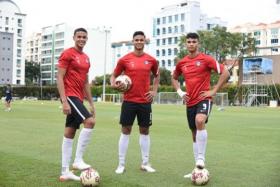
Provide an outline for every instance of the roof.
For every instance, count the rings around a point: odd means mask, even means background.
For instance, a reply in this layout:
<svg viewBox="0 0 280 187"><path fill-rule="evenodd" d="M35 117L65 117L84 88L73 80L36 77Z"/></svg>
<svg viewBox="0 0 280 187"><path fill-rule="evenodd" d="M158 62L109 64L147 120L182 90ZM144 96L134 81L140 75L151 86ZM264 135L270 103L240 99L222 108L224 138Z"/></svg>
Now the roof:
<svg viewBox="0 0 280 187"><path fill-rule="evenodd" d="M15 3L11 0L0 0L0 3L5 2L11 3L12 4L17 8L19 13L21 13L20 9L16 3Z"/></svg>

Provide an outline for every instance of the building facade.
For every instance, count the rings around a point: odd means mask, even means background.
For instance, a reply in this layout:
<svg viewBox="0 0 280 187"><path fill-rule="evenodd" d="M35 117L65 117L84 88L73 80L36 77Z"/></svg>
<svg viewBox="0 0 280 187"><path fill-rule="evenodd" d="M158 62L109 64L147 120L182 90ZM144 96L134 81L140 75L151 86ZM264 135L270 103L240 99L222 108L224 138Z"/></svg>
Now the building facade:
<svg viewBox="0 0 280 187"><path fill-rule="evenodd" d="M25 49L26 47L25 54L25 60L29 62L38 63L36 64L41 64L41 33L34 33L26 39L26 44Z"/></svg>
<svg viewBox="0 0 280 187"><path fill-rule="evenodd" d="M41 37L42 37L41 46L41 76L43 85L50 85L56 83L57 65L60 54L66 49L70 47L74 46L73 35L76 28L65 23L55 25L42 28L42 32ZM110 30L106 29L94 28L86 28L88 32L88 40L86 45L83 51L89 56L91 63L91 67L89 71L89 81L91 81L97 76L103 75L105 71L107 73L112 71L111 64L105 62L111 58L110 45Z"/></svg>
<svg viewBox="0 0 280 187"><path fill-rule="evenodd" d="M184 35L189 32L195 32L199 30L209 30L218 25L221 26L226 26L226 22L221 21L221 19L216 17L214 18L210 18L206 15L201 13L200 7L200 3L196 1L191 1L185 0L184 2L164 7L154 16L153 21L153 42L155 47L154 49L154 53L156 57L159 62L160 67L163 67L169 70L174 70L176 63L175 59L179 50L179 45L180 37Z"/></svg>
<svg viewBox="0 0 280 187"><path fill-rule="evenodd" d="M253 54L257 56L274 55L279 55L280 53L280 20L277 21L269 24L263 23L256 24L248 23L234 27L229 29L229 32L238 32L242 33L249 34L255 38L256 44L256 49L257 47L256 54Z"/></svg>
<svg viewBox="0 0 280 187"><path fill-rule="evenodd" d="M134 50L134 46L132 42L133 41L123 41L119 42L114 42L111 44L112 54L112 63L111 61L112 67L115 67L119 59L128 53L133 51ZM150 39L146 39L146 41L144 51L149 54L152 55L154 54L152 44L150 43Z"/></svg>
<svg viewBox="0 0 280 187"><path fill-rule="evenodd" d="M0 0L0 84L6 84L21 85L25 84L25 64L23 52L24 52L24 46L25 42L24 38L25 32L25 20L26 14L21 13L19 8L13 1L9 0Z"/></svg>

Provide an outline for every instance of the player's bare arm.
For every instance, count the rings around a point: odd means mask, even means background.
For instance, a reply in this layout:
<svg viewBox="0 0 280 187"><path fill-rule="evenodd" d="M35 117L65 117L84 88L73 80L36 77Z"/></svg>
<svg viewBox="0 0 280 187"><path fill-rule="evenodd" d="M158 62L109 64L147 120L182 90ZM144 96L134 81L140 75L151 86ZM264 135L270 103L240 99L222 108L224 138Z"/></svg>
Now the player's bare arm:
<svg viewBox="0 0 280 187"><path fill-rule="evenodd" d="M63 113L67 115L71 113L71 109L69 104L65 95L65 91L63 78L64 78L66 71L66 69L58 67L57 80L57 86L60 96L60 97L62 103Z"/></svg>
<svg viewBox="0 0 280 187"><path fill-rule="evenodd" d="M146 101L152 102L154 97L156 96L160 80L160 74L156 75L158 76L154 76L153 83L153 89L150 91L146 93L145 94L145 98L148 100Z"/></svg>
<svg viewBox="0 0 280 187"><path fill-rule="evenodd" d="M171 82L174 88L178 94L184 101L185 102L187 102L189 99L189 97L187 93L181 90L180 85L178 80L178 76L174 74L171 76Z"/></svg>
<svg viewBox="0 0 280 187"><path fill-rule="evenodd" d="M95 110L94 103L92 97L90 86L88 80L88 75L85 82L85 86L84 91L87 99L89 103L90 108L90 112L91 112L94 118L95 118L96 111Z"/></svg>
<svg viewBox="0 0 280 187"><path fill-rule="evenodd" d="M226 66L224 66L224 69L221 74L216 85L214 86L212 90L206 91L201 92L200 95L202 97L209 97L214 96L217 92L223 85L226 81L227 83L227 81L230 76L230 74Z"/></svg>

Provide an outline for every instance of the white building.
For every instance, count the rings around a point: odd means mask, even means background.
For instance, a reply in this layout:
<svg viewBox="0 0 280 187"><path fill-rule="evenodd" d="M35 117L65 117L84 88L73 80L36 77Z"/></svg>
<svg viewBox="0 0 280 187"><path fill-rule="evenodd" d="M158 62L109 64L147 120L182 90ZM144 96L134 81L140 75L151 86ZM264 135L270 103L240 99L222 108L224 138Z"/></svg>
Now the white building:
<svg viewBox="0 0 280 187"><path fill-rule="evenodd" d="M58 59L60 55L63 50L68 48L74 46L73 35L76 28L65 23L61 23L63 24L59 24L42 28L42 40L41 57L42 81L43 85L48 84L55 84L56 82L57 67ZM111 59L110 42L111 35L110 30L106 29L94 28L86 28L88 32L88 40L86 45L84 51L90 58L91 63L91 67L89 73L89 81L91 81L97 76L101 76L105 73L109 73L113 70L111 64L104 62ZM106 72L104 68L106 63Z"/></svg>
<svg viewBox="0 0 280 187"><path fill-rule="evenodd" d="M184 35L189 32L195 32L199 30L209 30L218 25L221 26L226 26L227 23L216 17L212 18L207 17L206 15L201 13L200 7L200 3L196 1L191 1L185 0L184 2L164 7L154 16L153 21L153 42L155 46L155 53L156 57L159 62L160 67L164 67L169 70L173 70L176 64L175 59L179 50L178 44L180 40L180 37Z"/></svg>
<svg viewBox="0 0 280 187"><path fill-rule="evenodd" d="M26 44L25 59L26 61L40 64L41 62L41 33L33 33L32 35L27 38Z"/></svg>
<svg viewBox="0 0 280 187"><path fill-rule="evenodd" d="M131 39L131 41L128 41L114 42L111 44L112 52L112 62L111 62L113 69L115 66L119 59L128 53L133 51L134 50L134 46ZM146 41L144 49L145 52L153 56L154 56L154 50L153 52L154 46L153 48L151 42L150 44L150 39L146 39Z"/></svg>
<svg viewBox="0 0 280 187"><path fill-rule="evenodd" d="M257 56L274 55L279 55L280 53L280 20L277 21L269 24L263 23L255 24L251 23L247 23L242 25L239 25L233 28L229 29L229 32L238 32L242 33L249 34L255 38L256 42L256 46L257 50L255 55Z"/></svg>
<svg viewBox="0 0 280 187"><path fill-rule="evenodd" d="M24 48L25 40L24 42L25 28L25 20L26 14L21 13L19 8L13 1L9 0L0 0L0 84L14 84L21 85L25 84L25 64L23 52L24 52Z"/></svg>

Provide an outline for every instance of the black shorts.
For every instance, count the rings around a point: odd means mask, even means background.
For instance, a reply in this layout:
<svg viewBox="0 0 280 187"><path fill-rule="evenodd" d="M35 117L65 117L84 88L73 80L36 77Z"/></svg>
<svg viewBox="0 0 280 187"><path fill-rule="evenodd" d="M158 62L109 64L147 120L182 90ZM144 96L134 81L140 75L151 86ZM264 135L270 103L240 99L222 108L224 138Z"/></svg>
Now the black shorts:
<svg viewBox="0 0 280 187"><path fill-rule="evenodd" d="M132 126L134 122L136 115L137 117L138 125L141 127L148 127L152 125L152 114L151 103L137 103L125 101L122 103L120 119L120 124L124 126Z"/></svg>
<svg viewBox="0 0 280 187"><path fill-rule="evenodd" d="M207 115L206 124L208 121L208 117L210 114L212 107L212 102L209 100L204 100L191 107L187 107L186 111L187 115L188 122L189 126L190 129L195 130L196 128L195 119L197 114L199 114L199 113Z"/></svg>
<svg viewBox="0 0 280 187"><path fill-rule="evenodd" d="M76 129L79 129L81 123L86 119L92 116L87 109L83 104L83 103L78 97L70 96L66 98L71 108L71 114L67 115L66 119L66 123L65 126L68 127L72 127Z"/></svg>
<svg viewBox="0 0 280 187"><path fill-rule="evenodd" d="M7 103L10 103L12 99L12 97L6 97L5 100Z"/></svg>

